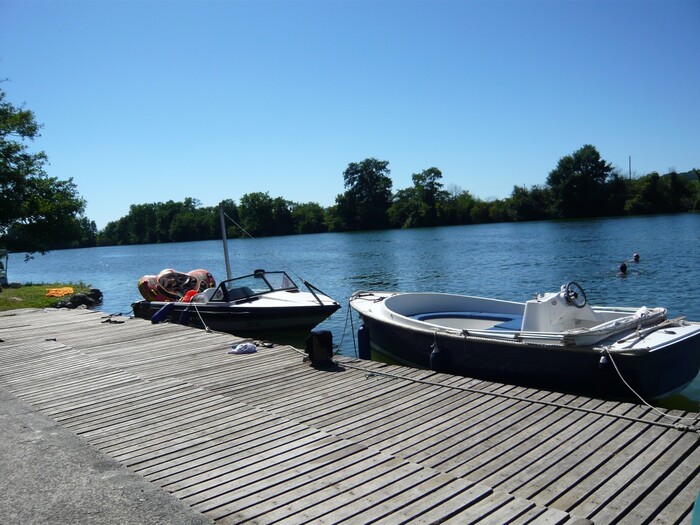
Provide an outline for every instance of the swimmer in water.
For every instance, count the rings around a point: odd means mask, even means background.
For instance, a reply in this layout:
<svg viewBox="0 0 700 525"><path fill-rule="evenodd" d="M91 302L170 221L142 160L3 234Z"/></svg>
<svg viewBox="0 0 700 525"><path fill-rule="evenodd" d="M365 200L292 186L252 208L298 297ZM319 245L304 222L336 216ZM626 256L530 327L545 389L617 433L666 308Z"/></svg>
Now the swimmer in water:
<svg viewBox="0 0 700 525"><path fill-rule="evenodd" d="M627 272L627 267L626 263L622 262L619 267L621 277L622 276L626 276Z"/></svg>

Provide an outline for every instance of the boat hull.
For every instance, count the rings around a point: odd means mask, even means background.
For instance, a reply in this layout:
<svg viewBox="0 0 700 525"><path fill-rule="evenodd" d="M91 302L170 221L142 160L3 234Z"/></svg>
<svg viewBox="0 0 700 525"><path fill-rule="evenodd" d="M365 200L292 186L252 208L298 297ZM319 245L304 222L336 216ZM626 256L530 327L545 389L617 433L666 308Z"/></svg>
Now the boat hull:
<svg viewBox="0 0 700 525"><path fill-rule="evenodd" d="M564 348L548 345L524 344L515 342L491 341L471 337L403 329L393 324L365 317L362 322L369 331L372 350L400 364L485 380L609 399L631 399L636 397L623 382L620 376L644 399L657 399L678 392L695 378L700 367L700 332L661 350L639 354L618 354L607 357L589 347Z"/></svg>
<svg viewBox="0 0 700 525"><path fill-rule="evenodd" d="M294 330L311 330L341 307L337 304L299 305L281 311L279 307L252 307L244 305L227 305L150 301L140 301L132 304L134 316L152 321L153 316L167 305L171 305L166 318L171 322L202 328L207 327L213 330L239 335L271 331Z"/></svg>

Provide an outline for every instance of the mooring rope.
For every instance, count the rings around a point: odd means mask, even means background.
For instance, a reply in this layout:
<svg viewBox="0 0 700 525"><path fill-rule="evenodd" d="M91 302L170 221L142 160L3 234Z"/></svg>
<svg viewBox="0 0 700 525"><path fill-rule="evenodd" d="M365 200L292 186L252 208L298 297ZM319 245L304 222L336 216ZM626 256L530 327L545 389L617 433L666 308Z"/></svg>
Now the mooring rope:
<svg viewBox="0 0 700 525"><path fill-rule="evenodd" d="M204 329L207 333L214 333L214 331L207 325L202 317L202 316L197 307L197 303L191 301L187 308L189 308L189 305L193 306L195 311L197 314Z"/></svg>
<svg viewBox="0 0 700 525"><path fill-rule="evenodd" d="M662 417L678 422L674 426L684 430L692 430L697 431L695 424L700 417L699 413L693 418L669 415L663 412L646 401L625 379L608 349L604 349L604 352L609 359L623 384L639 399L641 403L651 409ZM687 425L679 422L685 420L691 420L691 424Z"/></svg>
<svg viewBox="0 0 700 525"><path fill-rule="evenodd" d="M341 339L337 346L338 352L342 347L343 341L344 341L348 326L348 322L350 322L353 345L355 354L355 358L359 358L356 343L355 345L354 328L351 312L350 302L349 300L346 313L345 322L341 336Z"/></svg>

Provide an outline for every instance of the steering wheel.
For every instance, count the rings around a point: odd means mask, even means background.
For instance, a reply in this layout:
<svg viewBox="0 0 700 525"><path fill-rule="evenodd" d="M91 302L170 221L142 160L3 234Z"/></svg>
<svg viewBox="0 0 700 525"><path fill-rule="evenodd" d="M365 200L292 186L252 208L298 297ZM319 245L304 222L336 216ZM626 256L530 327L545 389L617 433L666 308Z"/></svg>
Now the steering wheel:
<svg viewBox="0 0 700 525"><path fill-rule="evenodd" d="M585 293L582 287L575 281L570 281L565 287L565 295L566 301L572 305L577 308L583 308L587 303L587 298Z"/></svg>

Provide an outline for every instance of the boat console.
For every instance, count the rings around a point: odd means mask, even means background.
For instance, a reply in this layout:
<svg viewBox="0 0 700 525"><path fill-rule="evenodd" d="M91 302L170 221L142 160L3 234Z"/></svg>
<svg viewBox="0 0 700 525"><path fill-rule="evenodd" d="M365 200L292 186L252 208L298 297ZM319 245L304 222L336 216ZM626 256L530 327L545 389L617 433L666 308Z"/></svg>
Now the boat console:
<svg viewBox="0 0 700 525"><path fill-rule="evenodd" d="M587 304L585 293L581 287L575 281L561 287L559 292L549 293L526 302L523 317L522 331L543 332L560 332L580 328L590 328L605 321L601 315L593 310L591 306Z"/></svg>

